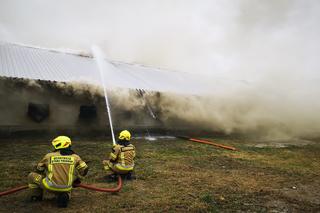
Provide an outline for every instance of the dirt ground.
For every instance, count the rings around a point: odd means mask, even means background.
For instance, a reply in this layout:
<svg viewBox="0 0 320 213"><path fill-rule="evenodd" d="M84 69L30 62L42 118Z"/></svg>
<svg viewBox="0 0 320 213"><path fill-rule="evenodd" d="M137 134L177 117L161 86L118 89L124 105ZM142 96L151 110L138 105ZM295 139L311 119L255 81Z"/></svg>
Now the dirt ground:
<svg viewBox="0 0 320 213"><path fill-rule="evenodd" d="M230 151L211 146L178 139L160 139L153 141L138 139L132 141L137 148L135 180L125 182L122 191L114 194L95 192L77 188L73 190L69 207L61 212L206 212L320 212L320 140L313 140L298 147L296 139L292 146L289 139L285 146L271 146L272 142L262 145L254 140L227 137L219 137L211 139L218 143L235 146L239 151ZM41 159L43 155L51 150L50 141L35 142L31 141L8 141L1 141L0 158L0 191L13 187L26 184L26 176L32 169L34 164ZM107 183L104 178L104 174L101 161L111 149L111 141L73 141L73 148L83 159L89 162L90 170L88 176L83 182L105 187L112 187L116 183ZM56 212L61 210L56 207L53 194L46 194L44 201L31 204L28 200L28 189L21 192L0 198L0 212Z"/></svg>

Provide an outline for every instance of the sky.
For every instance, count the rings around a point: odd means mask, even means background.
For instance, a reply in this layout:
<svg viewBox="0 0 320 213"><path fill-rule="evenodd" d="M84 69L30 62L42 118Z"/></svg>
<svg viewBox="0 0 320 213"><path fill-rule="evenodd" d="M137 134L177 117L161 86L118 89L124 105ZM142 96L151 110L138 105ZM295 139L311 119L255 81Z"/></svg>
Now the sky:
<svg viewBox="0 0 320 213"><path fill-rule="evenodd" d="M243 0L226 1L222 0L132 0L71 0L67 1L29 0L0 0L0 40L21 43L49 48L72 49L89 52L93 44L99 45L110 59L143 64L167 69L197 73L205 73L215 76L247 80L253 80L275 75L286 76L289 71L297 79L318 77L319 61L317 55L320 49L319 35L320 31L320 2L316 0L263 0L259 1Z"/></svg>

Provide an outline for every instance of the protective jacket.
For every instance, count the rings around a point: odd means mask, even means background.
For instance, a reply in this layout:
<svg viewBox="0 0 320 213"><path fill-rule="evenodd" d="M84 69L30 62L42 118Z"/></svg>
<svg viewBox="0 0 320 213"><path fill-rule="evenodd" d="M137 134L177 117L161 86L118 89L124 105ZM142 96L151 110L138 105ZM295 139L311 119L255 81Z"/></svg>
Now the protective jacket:
<svg viewBox="0 0 320 213"><path fill-rule="evenodd" d="M124 172L128 172L133 170L134 168L134 159L136 154L134 145L130 144L126 145L127 146L118 144L113 147L109 157L109 167L111 167L111 169L116 171L120 171L120 173Z"/></svg>
<svg viewBox="0 0 320 213"><path fill-rule="evenodd" d="M71 191L73 182L78 176L78 175L85 176L88 170L88 167L85 162L81 160L81 159L77 154L63 155L62 156L61 151L56 151L48 154L37 164L37 170L41 172L45 172L46 177L42 179L42 185L47 189L54 191Z"/></svg>

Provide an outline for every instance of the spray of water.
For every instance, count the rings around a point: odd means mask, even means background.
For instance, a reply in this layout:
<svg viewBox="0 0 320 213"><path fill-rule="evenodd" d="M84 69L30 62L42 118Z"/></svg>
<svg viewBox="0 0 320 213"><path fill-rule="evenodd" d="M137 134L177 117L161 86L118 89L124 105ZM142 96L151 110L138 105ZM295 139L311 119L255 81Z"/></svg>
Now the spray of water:
<svg viewBox="0 0 320 213"><path fill-rule="evenodd" d="M102 51L98 48L100 47L94 45L93 47L92 45L92 51L98 66L98 68L100 72L103 89L105 98L108 115L112 138L113 144L114 146L116 143L116 142L114 134L113 125L110 107L108 96L107 88L105 82L105 74L104 74L108 68L107 65L108 65L106 61L104 59Z"/></svg>

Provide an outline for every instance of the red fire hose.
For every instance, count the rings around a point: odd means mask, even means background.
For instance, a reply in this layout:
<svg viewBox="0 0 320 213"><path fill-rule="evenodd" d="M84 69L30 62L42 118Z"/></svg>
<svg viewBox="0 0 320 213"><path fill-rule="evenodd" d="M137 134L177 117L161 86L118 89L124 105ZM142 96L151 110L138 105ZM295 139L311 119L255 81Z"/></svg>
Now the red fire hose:
<svg viewBox="0 0 320 213"><path fill-rule="evenodd" d="M118 183L117 187L113 188L104 188L96 187L92 185L89 185L81 183L76 185L78 187L80 187L86 189L102 192L119 192L121 190L122 186L123 185L121 176L118 176ZM14 188L1 192L0 193L0 197L3 196L17 192L28 188L28 185L23 185L25 186L22 186Z"/></svg>
<svg viewBox="0 0 320 213"><path fill-rule="evenodd" d="M118 177L118 183L117 187L113 188L102 188L96 187L92 185L89 185L81 183L76 185L76 186L87 189L101 192L119 192L121 190L122 186L122 179L120 175Z"/></svg>
<svg viewBox="0 0 320 213"><path fill-rule="evenodd" d="M207 144L222 148L235 151L236 149L236 148L229 146L224 145L215 143L211 141L200 139L193 138L182 136L176 136L179 138L187 140L194 142L200 143Z"/></svg>
<svg viewBox="0 0 320 213"><path fill-rule="evenodd" d="M1 192L0 193L0 197L3 196L17 192L28 188L28 185L23 185L25 186L22 186L14 188Z"/></svg>

